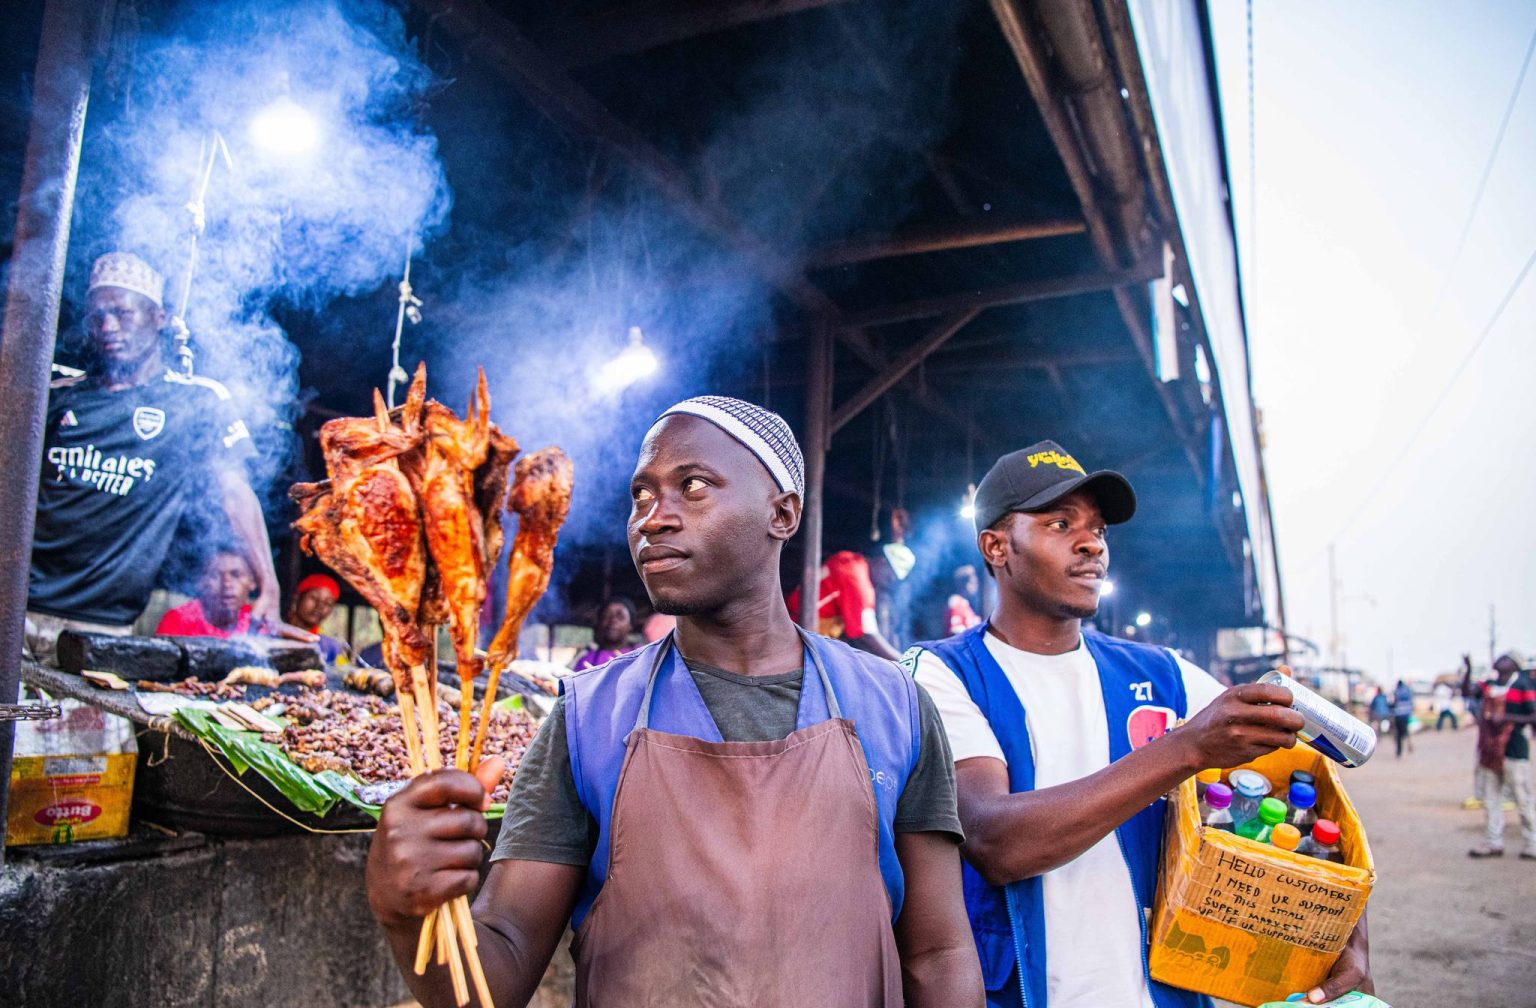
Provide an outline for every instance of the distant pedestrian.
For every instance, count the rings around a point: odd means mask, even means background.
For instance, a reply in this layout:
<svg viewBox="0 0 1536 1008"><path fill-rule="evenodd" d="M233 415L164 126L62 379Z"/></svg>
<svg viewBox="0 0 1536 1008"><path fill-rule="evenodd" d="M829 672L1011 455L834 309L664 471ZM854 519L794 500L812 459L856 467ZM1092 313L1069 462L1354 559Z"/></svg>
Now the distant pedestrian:
<svg viewBox="0 0 1536 1008"><path fill-rule="evenodd" d="M976 568L972 565L966 564L956 568L953 574L954 589L946 603L946 636L954 636L979 624L981 620L972 602L979 597L980 586Z"/></svg>
<svg viewBox="0 0 1536 1008"><path fill-rule="evenodd" d="M1455 700L1455 693L1450 684L1442 681L1435 685L1432 694L1432 704L1437 716L1435 730L1440 731L1448 720L1453 731L1459 729L1459 724L1457 714L1454 708Z"/></svg>
<svg viewBox="0 0 1536 1008"><path fill-rule="evenodd" d="M1481 707L1478 722L1478 794L1485 812L1486 844L1468 852L1472 858L1502 857L1504 822L1503 803L1506 797L1514 802L1520 820L1523 837L1522 860L1536 860L1536 808L1533 804L1530 749L1524 726L1536 723L1536 687L1524 669L1524 658L1516 652L1507 652L1494 662L1495 679L1483 685Z"/></svg>
<svg viewBox="0 0 1536 1008"><path fill-rule="evenodd" d="M1401 758L1405 745L1411 754L1413 750L1409 733L1409 727L1414 708L1414 697L1412 691L1401 678L1397 683L1392 698L1392 714L1394 738L1396 745L1396 757Z"/></svg>
<svg viewBox="0 0 1536 1008"><path fill-rule="evenodd" d="M1391 703L1383 689L1379 686L1370 703L1369 714L1372 723L1379 734L1384 734L1389 728L1389 723L1391 719Z"/></svg>

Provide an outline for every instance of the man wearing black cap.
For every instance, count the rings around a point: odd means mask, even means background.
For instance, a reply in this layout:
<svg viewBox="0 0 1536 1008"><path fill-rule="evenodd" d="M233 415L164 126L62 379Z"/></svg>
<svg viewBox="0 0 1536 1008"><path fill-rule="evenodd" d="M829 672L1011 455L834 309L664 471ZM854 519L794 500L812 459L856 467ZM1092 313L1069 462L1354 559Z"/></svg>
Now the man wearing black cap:
<svg viewBox="0 0 1536 1008"><path fill-rule="evenodd" d="M1123 475L1109 471L1088 472L1058 444L1046 441L1002 457L980 483L975 500L978 543L989 572L998 582L998 608L991 620L951 638L911 648L904 661L941 710L956 763L959 807L966 834L965 896L991 1005L1037 1008L1197 1008L1210 999L1152 981L1147 970L1145 928L1155 891L1166 794L1185 778L1207 767L1233 767L1293 742L1302 722L1284 689L1254 684L1227 689L1170 651L1085 631L1081 621L1094 617L1108 565L1107 525L1126 522L1135 513L1135 495ZM1356 988L1370 991L1363 919L1331 978L1308 996L1314 1004ZM1191 719L1176 732L1168 732L1184 716Z"/></svg>

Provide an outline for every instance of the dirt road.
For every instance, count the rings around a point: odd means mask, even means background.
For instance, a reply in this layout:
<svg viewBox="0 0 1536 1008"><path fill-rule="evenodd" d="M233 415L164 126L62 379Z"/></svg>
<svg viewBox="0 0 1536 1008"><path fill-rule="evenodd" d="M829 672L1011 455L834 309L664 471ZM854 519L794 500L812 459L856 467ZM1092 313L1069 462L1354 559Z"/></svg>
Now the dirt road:
<svg viewBox="0 0 1536 1008"><path fill-rule="evenodd" d="M1466 726L1460 732L1425 730L1414 737L1414 752L1395 760L1391 740L1386 738L1372 761L1362 768L1344 771L1344 780L1366 824L1377 865L1378 880L1368 908L1373 969L1379 994L1397 1008L1536 1008L1536 862L1519 860L1521 844L1515 813L1506 812L1505 857L1475 862L1465 852L1482 841L1484 813L1461 808L1472 787L1475 729Z"/></svg>

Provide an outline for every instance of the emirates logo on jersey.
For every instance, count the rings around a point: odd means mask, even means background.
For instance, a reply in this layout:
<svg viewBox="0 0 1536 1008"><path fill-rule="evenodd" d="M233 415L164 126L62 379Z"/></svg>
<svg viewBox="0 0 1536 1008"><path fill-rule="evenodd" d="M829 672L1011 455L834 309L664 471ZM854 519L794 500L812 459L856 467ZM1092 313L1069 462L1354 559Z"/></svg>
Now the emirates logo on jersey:
<svg viewBox="0 0 1536 1008"><path fill-rule="evenodd" d="M157 436L165 429L166 415L164 411L155 407L141 406L135 409L132 419L133 430L141 439L146 441L151 440Z"/></svg>

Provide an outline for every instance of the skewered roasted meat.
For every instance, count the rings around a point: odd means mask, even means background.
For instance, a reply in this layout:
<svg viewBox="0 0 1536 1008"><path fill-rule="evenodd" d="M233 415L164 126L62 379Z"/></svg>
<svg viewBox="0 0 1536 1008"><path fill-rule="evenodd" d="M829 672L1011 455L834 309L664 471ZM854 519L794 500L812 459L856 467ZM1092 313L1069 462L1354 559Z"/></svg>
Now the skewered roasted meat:
<svg viewBox="0 0 1536 1008"><path fill-rule="evenodd" d="M514 481L508 496L507 508L518 513L518 527L509 561L509 578L504 619L487 652L487 662L490 668L481 715L483 721L488 717L501 671L515 658L523 623L546 588L551 575L558 532L568 514L574 476L572 462L559 448L549 447L525 457L517 462ZM477 735L469 764L477 764L483 743Z"/></svg>
<svg viewBox="0 0 1536 1008"><path fill-rule="evenodd" d="M290 493L306 510L295 524L301 535L301 545L346 578L378 612L384 629L386 663L399 683L427 661L428 642L415 622L426 575L426 559L419 505L413 488L402 472L396 458L420 445L423 437L420 420L425 398L425 366L417 370L402 415L403 429L394 427L376 391L374 419L337 418L321 426L321 443L331 479L329 489L317 484L297 484Z"/></svg>
<svg viewBox="0 0 1536 1008"><path fill-rule="evenodd" d="M168 683L139 680L136 685L138 690L145 692L171 693L196 698L220 700L233 700L242 699L246 694L243 686L203 680L192 676L182 680Z"/></svg>

